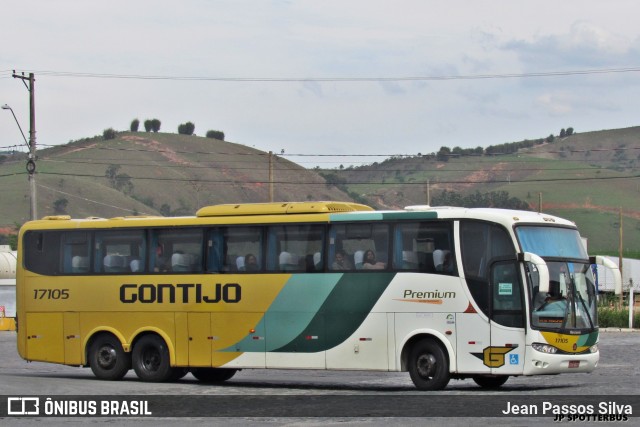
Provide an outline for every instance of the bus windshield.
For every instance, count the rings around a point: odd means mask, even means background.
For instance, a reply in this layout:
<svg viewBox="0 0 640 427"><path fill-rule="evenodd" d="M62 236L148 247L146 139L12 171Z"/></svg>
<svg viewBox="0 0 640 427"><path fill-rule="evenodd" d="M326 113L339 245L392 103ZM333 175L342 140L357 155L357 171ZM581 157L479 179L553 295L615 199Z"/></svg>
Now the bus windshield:
<svg viewBox="0 0 640 427"><path fill-rule="evenodd" d="M529 282L532 289L530 288L532 315L532 326L537 329L560 330L594 330L597 326L597 308L595 287L591 269L589 263L553 262L548 262L550 277L550 287L548 293L537 292L537 282L534 277ZM530 274L536 268L530 263L529 268Z"/></svg>
<svg viewBox="0 0 640 427"><path fill-rule="evenodd" d="M540 226L519 226L515 230L523 252L530 252L542 257L557 258L588 259L588 255L577 230L568 228Z"/></svg>

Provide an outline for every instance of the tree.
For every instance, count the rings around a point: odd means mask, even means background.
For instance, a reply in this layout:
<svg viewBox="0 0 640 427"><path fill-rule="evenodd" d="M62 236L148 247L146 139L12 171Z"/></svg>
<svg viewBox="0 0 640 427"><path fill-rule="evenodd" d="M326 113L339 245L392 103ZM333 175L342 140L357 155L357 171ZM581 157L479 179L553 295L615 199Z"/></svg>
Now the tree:
<svg viewBox="0 0 640 427"><path fill-rule="evenodd" d="M159 210L161 214L161 215L166 217L171 216L171 209L169 204L163 203Z"/></svg>
<svg viewBox="0 0 640 427"><path fill-rule="evenodd" d="M447 162L449 159L451 153L451 149L449 147L443 146L442 146L436 155L437 160Z"/></svg>
<svg viewBox="0 0 640 427"><path fill-rule="evenodd" d="M153 127L152 125L152 121L148 119L144 122L145 131L148 132L150 132L151 131Z"/></svg>
<svg viewBox="0 0 640 427"><path fill-rule="evenodd" d="M104 140L108 140L115 139L117 134L115 130L112 128L108 128L103 131L103 136Z"/></svg>
<svg viewBox="0 0 640 427"><path fill-rule="evenodd" d="M184 124L180 124L178 127L178 133L182 135L193 135L195 129L195 125L191 122L188 122Z"/></svg>
<svg viewBox="0 0 640 427"><path fill-rule="evenodd" d="M564 138L566 136L566 132L564 128L562 128L560 132L560 138Z"/></svg>
<svg viewBox="0 0 640 427"><path fill-rule="evenodd" d="M140 123L140 122L136 117L131 123L130 128L131 132L138 132L139 127Z"/></svg>
<svg viewBox="0 0 640 427"><path fill-rule="evenodd" d="M113 188L126 194L132 193L134 186L129 175L125 173L118 173L121 167L120 165L115 165L113 164L108 166L105 172L105 176L108 180L110 186Z"/></svg>
<svg viewBox="0 0 640 427"><path fill-rule="evenodd" d="M209 130L208 132L207 130L206 136L207 138L211 138L220 140L224 141L225 136L224 132L216 130Z"/></svg>
<svg viewBox="0 0 640 427"><path fill-rule="evenodd" d="M151 122L151 127L153 131L157 133L160 129L161 125L161 121L157 119L152 119Z"/></svg>
<svg viewBox="0 0 640 427"><path fill-rule="evenodd" d="M567 128L567 136L571 136L574 132L574 129L572 127L568 127L570 128Z"/></svg>
<svg viewBox="0 0 640 427"><path fill-rule="evenodd" d="M552 134L550 134L546 139L547 142L549 143L553 143L555 139L554 135Z"/></svg>
<svg viewBox="0 0 640 427"><path fill-rule="evenodd" d="M116 183L116 177L121 166L112 164L107 167L107 168L105 172L105 176L106 176L109 182L110 186L114 187L115 189Z"/></svg>
<svg viewBox="0 0 640 427"><path fill-rule="evenodd" d="M65 198L61 198L54 201L53 206L54 214L58 215L62 215L67 214L67 212L68 200Z"/></svg>

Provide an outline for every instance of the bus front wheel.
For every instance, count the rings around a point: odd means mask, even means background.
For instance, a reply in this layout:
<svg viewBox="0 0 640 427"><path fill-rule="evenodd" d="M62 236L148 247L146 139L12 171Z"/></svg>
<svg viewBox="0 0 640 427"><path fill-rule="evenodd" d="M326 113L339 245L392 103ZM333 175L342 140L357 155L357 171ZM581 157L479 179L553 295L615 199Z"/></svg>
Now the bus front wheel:
<svg viewBox="0 0 640 427"><path fill-rule="evenodd" d="M156 335L146 335L139 340L133 347L132 356L133 368L137 375L142 381L151 382L162 382L170 380L174 374L174 370L170 365L170 359L168 347L163 339Z"/></svg>
<svg viewBox="0 0 640 427"><path fill-rule="evenodd" d="M105 380L119 380L124 377L131 367L131 359L130 355L124 351L120 342L115 336L108 334L101 334L94 339L89 349L89 364L92 371L97 378Z"/></svg>
<svg viewBox="0 0 640 427"><path fill-rule="evenodd" d="M438 343L431 339L423 339L412 346L409 358L409 370L410 376L414 384L418 389L430 391L444 389L450 380L448 359L443 349Z"/></svg>

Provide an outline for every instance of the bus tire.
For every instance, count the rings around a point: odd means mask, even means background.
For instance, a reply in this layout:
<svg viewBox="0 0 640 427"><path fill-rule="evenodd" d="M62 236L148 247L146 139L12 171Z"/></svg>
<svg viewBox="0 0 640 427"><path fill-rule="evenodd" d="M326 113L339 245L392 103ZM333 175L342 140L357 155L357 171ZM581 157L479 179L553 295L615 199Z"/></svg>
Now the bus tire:
<svg viewBox="0 0 640 427"><path fill-rule="evenodd" d="M170 359L168 347L163 339L156 335L145 335L134 345L132 353L132 362L134 370L141 381L150 382L164 382L170 380L173 376L175 371L170 365Z"/></svg>
<svg viewBox="0 0 640 427"><path fill-rule="evenodd" d="M415 386L420 390L432 391L444 389L448 383L450 379L448 358L441 345L431 339L424 339L414 344L410 352L408 369L412 380Z"/></svg>
<svg viewBox="0 0 640 427"><path fill-rule="evenodd" d="M96 377L100 379L113 381L122 379L131 368L131 355L125 352L120 342L115 336L108 334L101 334L95 337L95 338L90 346L88 355L90 368Z"/></svg>
<svg viewBox="0 0 640 427"><path fill-rule="evenodd" d="M476 376L472 377L473 381L479 386L486 389L495 389L500 387L510 378L506 375L498 375L494 376L488 375L490 376Z"/></svg>
<svg viewBox="0 0 640 427"><path fill-rule="evenodd" d="M191 370L193 376L201 382L212 383L224 382L230 379L235 375L237 371L236 369L218 368L195 368Z"/></svg>

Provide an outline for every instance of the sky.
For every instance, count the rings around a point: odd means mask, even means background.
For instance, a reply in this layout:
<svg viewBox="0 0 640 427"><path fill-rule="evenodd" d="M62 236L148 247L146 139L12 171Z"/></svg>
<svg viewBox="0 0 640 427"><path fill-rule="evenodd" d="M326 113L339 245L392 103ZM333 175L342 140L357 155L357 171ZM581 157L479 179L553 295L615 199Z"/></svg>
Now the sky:
<svg viewBox="0 0 640 427"><path fill-rule="evenodd" d="M387 156L437 152L441 146L469 148L544 137L569 127L581 132L640 125L640 3L636 0L440 0L125 0L95 1L79 0L0 0L2 38L0 42L0 104L10 105L28 138L30 97L21 80L12 77L12 70L35 74L36 131L39 148L101 134L104 129L128 130L132 120L160 119L162 132L177 132L178 125L191 121L198 136L210 130L223 130L228 141L287 155L302 166L356 165L380 160ZM9 110L1 110L0 119L0 150L24 142Z"/></svg>

